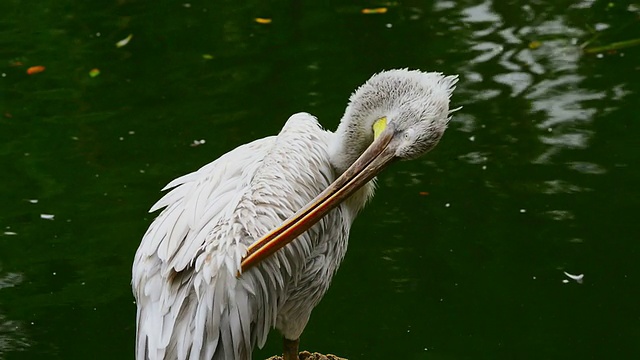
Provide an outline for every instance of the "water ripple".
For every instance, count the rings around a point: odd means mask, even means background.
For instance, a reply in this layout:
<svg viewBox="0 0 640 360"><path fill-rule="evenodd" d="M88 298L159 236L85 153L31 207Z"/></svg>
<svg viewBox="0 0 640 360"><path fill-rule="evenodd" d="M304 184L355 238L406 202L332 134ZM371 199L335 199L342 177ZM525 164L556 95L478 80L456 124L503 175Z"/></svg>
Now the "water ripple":
<svg viewBox="0 0 640 360"><path fill-rule="evenodd" d="M518 114L509 119L509 111L497 109L507 122L532 123L537 132L529 133L540 146L535 149L537 153L529 157L530 162L536 164L553 164L565 150L587 149L594 136L592 122L602 107L603 99L623 100L629 92L624 85L616 86L611 89L593 88L588 85L589 78L581 72L584 59L578 45L578 39L585 36L585 31L570 24L566 15L556 15L549 11L549 5L535 4L520 6L520 18L505 10L514 10L513 7L497 6L495 1L487 0L477 5L459 10L461 18L472 32L467 40L471 59L463 64L461 78L468 84L465 96L470 102L486 104L507 97L515 99L518 105L525 106L525 118ZM483 121L470 115L459 121L466 132L483 127L475 122ZM509 138L511 134L504 134L502 138ZM585 4L577 4L581 9ZM590 172L596 175L603 172ZM528 21L522 21L523 15ZM485 74L492 74L490 78Z"/></svg>
<svg viewBox="0 0 640 360"><path fill-rule="evenodd" d="M519 95L524 91L530 87L533 82L533 77L531 74L523 72L511 72L513 73L500 74L493 77L494 81L509 86L512 90L510 96L515 97Z"/></svg>
<svg viewBox="0 0 640 360"><path fill-rule="evenodd" d="M6 353L12 351L18 351L23 350L29 346L29 343L24 331L22 322L9 319L4 315L0 313L0 359ZM13 273L8 273L0 277L0 290L13 287L19 284L23 281L23 274Z"/></svg>
<svg viewBox="0 0 640 360"><path fill-rule="evenodd" d="M7 288L13 287L19 284L23 281L23 275L20 273L10 272L0 278L0 290Z"/></svg>

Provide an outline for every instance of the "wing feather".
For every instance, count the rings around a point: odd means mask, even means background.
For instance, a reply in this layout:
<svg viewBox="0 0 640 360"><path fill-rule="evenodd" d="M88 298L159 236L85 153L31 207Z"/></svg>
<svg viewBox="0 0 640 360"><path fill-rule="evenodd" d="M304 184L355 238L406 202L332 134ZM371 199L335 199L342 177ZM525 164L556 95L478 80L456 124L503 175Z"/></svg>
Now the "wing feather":
<svg viewBox="0 0 640 360"><path fill-rule="evenodd" d="M327 155L329 133L320 129L315 119L306 113L292 116L278 136L261 139L239 147L196 171L173 180L164 188L168 193L152 206L151 211L163 209L144 235L134 261L133 286L138 304L136 359L249 359L253 346L263 346L270 329L274 327L295 280L301 278L300 272L306 267L306 258L312 254L326 225L323 221L259 266L237 278L240 263L248 245L290 216L324 189L335 176Z"/></svg>

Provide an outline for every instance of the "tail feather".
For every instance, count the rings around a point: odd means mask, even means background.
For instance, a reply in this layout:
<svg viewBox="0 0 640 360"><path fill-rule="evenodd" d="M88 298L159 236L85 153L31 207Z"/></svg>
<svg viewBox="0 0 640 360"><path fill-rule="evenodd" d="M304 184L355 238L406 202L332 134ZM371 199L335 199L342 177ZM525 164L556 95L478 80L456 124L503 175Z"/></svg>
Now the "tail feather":
<svg viewBox="0 0 640 360"><path fill-rule="evenodd" d="M237 359L249 359L255 341L251 329L254 318L250 297L255 297L252 287L243 286L240 280L230 271L221 268L210 281L200 281L198 292L192 279L182 284L177 277L171 282L165 282L163 291L156 289L155 293L172 294L161 296L154 301L151 297L141 294L142 298L138 299L137 326L136 359L141 360L188 359L193 360L212 359L216 360Z"/></svg>

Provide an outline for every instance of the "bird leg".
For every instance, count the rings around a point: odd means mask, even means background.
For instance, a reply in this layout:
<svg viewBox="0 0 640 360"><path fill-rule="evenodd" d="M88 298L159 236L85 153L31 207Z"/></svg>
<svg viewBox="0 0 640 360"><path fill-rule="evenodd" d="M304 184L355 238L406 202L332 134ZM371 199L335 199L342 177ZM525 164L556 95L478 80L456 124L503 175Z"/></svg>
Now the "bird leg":
<svg viewBox="0 0 640 360"><path fill-rule="evenodd" d="M299 339L292 340L286 339L288 338L283 337L283 360L299 360L298 353Z"/></svg>

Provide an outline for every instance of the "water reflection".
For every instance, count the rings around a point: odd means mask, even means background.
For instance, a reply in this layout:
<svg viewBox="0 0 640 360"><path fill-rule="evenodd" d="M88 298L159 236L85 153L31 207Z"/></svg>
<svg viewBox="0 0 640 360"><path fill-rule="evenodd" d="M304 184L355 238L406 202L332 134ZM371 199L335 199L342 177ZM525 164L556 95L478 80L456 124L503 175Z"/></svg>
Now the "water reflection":
<svg viewBox="0 0 640 360"><path fill-rule="evenodd" d="M28 347L29 345L22 322L14 320L8 318L0 312L0 359L2 358L5 353L12 351L19 351ZM23 281L23 276L18 273L11 273L1 274L0 272L0 294L4 289L13 287L19 284ZM3 304L0 301L0 311L2 311Z"/></svg>
<svg viewBox="0 0 640 360"><path fill-rule="evenodd" d="M529 161L535 164L553 164L565 149L586 149L594 135L590 125L602 105L597 101L607 98L607 91L586 86L587 77L581 73L581 64L585 59L577 45L578 39L585 36L585 31L568 23L566 17L548 15L553 5L543 4L521 5L518 10L527 21L518 21L513 26L514 7L506 8L489 0L461 10L462 20L468 24L473 34L468 40L472 58L462 65L462 78L467 83L469 93L464 95L470 103L488 106L505 98L513 98L514 112L507 108L493 110L498 117L512 116L500 125L493 124L489 126L503 126L507 123L532 126L531 133L542 146L538 146L537 154L532 154ZM454 119L467 131L480 127L469 123L476 122L482 124L494 119L474 119L469 113ZM474 164L485 156L475 152L461 156L466 161ZM614 96L618 100L625 97L624 88L619 87ZM522 107L522 117L512 118L518 111L515 107ZM513 140L529 141L521 138Z"/></svg>
<svg viewBox="0 0 640 360"><path fill-rule="evenodd" d="M545 194L550 194L573 193L588 191L591 191L591 189L585 187L581 187L570 183L564 180L557 179L553 180L543 181L540 191Z"/></svg>
<svg viewBox="0 0 640 360"><path fill-rule="evenodd" d="M594 163L586 162L570 162L566 164L573 170L586 174L594 174L598 175L603 174L607 172L605 168L600 165Z"/></svg>
<svg viewBox="0 0 640 360"><path fill-rule="evenodd" d="M553 220L560 221L573 220L575 216L574 215L571 211L565 210L550 210L545 212L545 213L549 218Z"/></svg>

